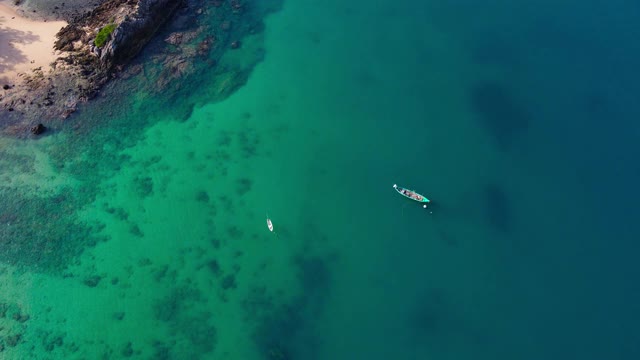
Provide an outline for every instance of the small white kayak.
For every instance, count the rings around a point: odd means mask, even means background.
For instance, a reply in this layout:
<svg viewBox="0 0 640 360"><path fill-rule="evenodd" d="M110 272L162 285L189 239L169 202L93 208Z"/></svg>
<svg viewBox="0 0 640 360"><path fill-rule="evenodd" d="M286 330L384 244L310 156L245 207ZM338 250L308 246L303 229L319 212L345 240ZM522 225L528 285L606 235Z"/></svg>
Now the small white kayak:
<svg viewBox="0 0 640 360"><path fill-rule="evenodd" d="M268 216L266 220L268 227L268 228L272 233L274 230L274 229L271 219L269 219Z"/></svg>

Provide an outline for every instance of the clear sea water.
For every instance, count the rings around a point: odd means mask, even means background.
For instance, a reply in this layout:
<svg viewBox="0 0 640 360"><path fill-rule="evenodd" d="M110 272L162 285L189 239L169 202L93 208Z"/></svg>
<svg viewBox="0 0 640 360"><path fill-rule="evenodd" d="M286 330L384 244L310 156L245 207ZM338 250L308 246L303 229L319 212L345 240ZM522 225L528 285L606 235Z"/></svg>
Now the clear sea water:
<svg viewBox="0 0 640 360"><path fill-rule="evenodd" d="M407 1L289 1L266 18L264 30L242 40L242 48L226 53L219 64L250 69L246 83L220 102L221 74L185 78L178 91L158 97L152 94L141 76L115 84L48 136L36 141L0 139L0 235L3 264L0 273L0 357L8 359L399 359L640 359L639 206L640 72L640 5L632 1ZM420 191L434 201L428 211L394 193L393 183ZM136 62L154 66L153 54L145 51ZM267 231L266 217L273 219L275 234ZM28 235L11 230L27 223ZM256 52L263 59L252 68Z"/></svg>

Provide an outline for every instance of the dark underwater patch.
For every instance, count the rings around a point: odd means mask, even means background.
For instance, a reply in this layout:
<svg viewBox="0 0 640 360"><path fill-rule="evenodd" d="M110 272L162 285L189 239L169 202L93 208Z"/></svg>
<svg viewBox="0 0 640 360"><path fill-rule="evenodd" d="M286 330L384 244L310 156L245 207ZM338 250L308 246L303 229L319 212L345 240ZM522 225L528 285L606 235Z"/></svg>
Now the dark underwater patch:
<svg viewBox="0 0 640 360"><path fill-rule="evenodd" d="M321 317L324 310L325 300L331 286L331 274L328 265L328 258L315 256L299 255L293 259L297 272L297 278L301 286L300 294L291 301L279 305L265 288L256 289L242 302L249 318L259 318L260 322L252 336L263 358L268 360L283 359L306 359L313 360L318 358L317 351L319 344L314 322Z"/></svg>
<svg viewBox="0 0 640 360"><path fill-rule="evenodd" d="M210 259L206 264L207 267L211 272L214 276L218 277L221 275L222 271L218 261L215 259Z"/></svg>
<svg viewBox="0 0 640 360"><path fill-rule="evenodd" d="M222 279L220 285L223 290L229 290L237 288L237 286L236 279L234 274L226 274Z"/></svg>
<svg viewBox="0 0 640 360"><path fill-rule="evenodd" d="M476 113L482 124L493 137L502 150L508 150L514 143L517 137L527 130L532 117L523 105L519 103L510 91L502 85L495 83L482 83L473 88L470 95L471 101L471 108Z"/></svg>
<svg viewBox="0 0 640 360"><path fill-rule="evenodd" d="M134 350L131 342L129 340L124 346L121 351L121 355L126 358L130 357L134 354Z"/></svg>
<svg viewBox="0 0 640 360"><path fill-rule="evenodd" d="M324 297L331 285L330 271L329 270L326 259L318 257L314 257L298 256L295 260L297 267L298 275L298 279L301 284L305 294L308 296L319 297Z"/></svg>
<svg viewBox="0 0 640 360"><path fill-rule="evenodd" d="M172 358L171 349L168 345L160 341L154 341L153 344L153 350L154 348L152 359L157 360L168 360Z"/></svg>
<svg viewBox="0 0 640 360"><path fill-rule="evenodd" d="M414 300L414 305L409 307L407 319L407 327L409 339L413 342L428 346L432 348L439 348L446 351L456 348L462 343L475 350L485 350L489 338L482 333L477 331L466 316L464 309L459 308L453 300L441 289L429 289L418 295ZM482 358L492 358L483 355Z"/></svg>
<svg viewBox="0 0 640 360"><path fill-rule="evenodd" d="M106 203L104 206L105 211L110 214L114 216L119 220L122 221L128 221L129 215L127 211L124 208L120 207L115 208L110 206Z"/></svg>
<svg viewBox="0 0 640 360"><path fill-rule="evenodd" d="M260 139L256 131L248 129L240 131L237 136L238 143L240 147L240 151L244 159L248 159L253 157L258 154L258 147L260 143Z"/></svg>
<svg viewBox="0 0 640 360"><path fill-rule="evenodd" d="M27 266L31 271L61 274L70 262L78 256L84 248L92 246L107 239L98 233L101 228L100 224L88 224L78 219L75 213L77 204L84 204L86 193L80 193L70 188L65 188L58 194L51 197L41 197L27 198L11 190L5 189L0 195L0 256L0 262L17 266Z"/></svg>
<svg viewBox="0 0 640 360"><path fill-rule="evenodd" d="M231 225L227 227L227 233L231 239L235 240L239 240L244 236L244 232L238 226L234 225Z"/></svg>
<svg viewBox="0 0 640 360"><path fill-rule="evenodd" d="M446 317L445 300L442 292L438 290L431 290L419 296L416 302L416 306L412 308L409 314L409 328L419 337L431 337L441 332L444 325L446 325Z"/></svg>
<svg viewBox="0 0 640 360"><path fill-rule="evenodd" d="M216 143L218 147L227 147L231 145L232 139L230 132L226 130L222 130L217 133L217 138Z"/></svg>
<svg viewBox="0 0 640 360"><path fill-rule="evenodd" d="M130 223L129 232L133 235L137 237L144 237L144 233L141 230L138 225L134 223Z"/></svg>
<svg viewBox="0 0 640 360"><path fill-rule="evenodd" d="M237 180L236 185L236 189L238 196L242 196L251 190L253 183L250 179L245 178L241 178Z"/></svg>
<svg viewBox="0 0 640 360"><path fill-rule="evenodd" d="M210 199L210 198L207 192L203 190L201 190L197 192L195 196L196 201L204 203L209 203Z"/></svg>
<svg viewBox="0 0 640 360"><path fill-rule="evenodd" d="M200 356L212 352L215 348L217 341L217 329L212 323L212 315L205 311L198 310L203 302L203 294L197 289L191 285L182 284L174 287L168 295L154 303L154 314L157 319L166 323L172 330L173 337L186 339L190 343L189 351L194 355Z"/></svg>
<svg viewBox="0 0 640 360"><path fill-rule="evenodd" d="M133 180L133 186L135 190L139 197L144 198L153 194L153 181L150 177L146 176L136 176Z"/></svg>
<svg viewBox="0 0 640 360"><path fill-rule="evenodd" d="M221 205L224 210L229 213L232 214L234 213L234 207L231 198L226 195L222 195L218 197L218 198Z"/></svg>
<svg viewBox="0 0 640 360"><path fill-rule="evenodd" d="M495 184L489 184L483 189L486 206L485 214L490 225L503 232L508 232L512 227L512 218L510 201L505 191L499 186Z"/></svg>
<svg viewBox="0 0 640 360"><path fill-rule="evenodd" d="M66 334L62 332L47 331L43 331L41 337L42 335L42 346L46 352L51 352L58 348L62 347L64 345L64 341Z"/></svg>
<svg viewBox="0 0 640 360"><path fill-rule="evenodd" d="M153 270L153 277L156 282L160 282L165 280L166 277L169 270L169 265L165 264L156 269Z"/></svg>

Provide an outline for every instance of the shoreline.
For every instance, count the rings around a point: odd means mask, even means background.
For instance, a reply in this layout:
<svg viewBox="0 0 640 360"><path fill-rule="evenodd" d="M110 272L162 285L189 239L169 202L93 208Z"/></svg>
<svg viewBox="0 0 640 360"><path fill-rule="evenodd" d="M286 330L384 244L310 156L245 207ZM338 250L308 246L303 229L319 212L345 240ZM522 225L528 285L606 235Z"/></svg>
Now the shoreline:
<svg viewBox="0 0 640 360"><path fill-rule="evenodd" d="M55 34L54 48L60 53L49 67L38 68L20 77L19 83L9 86L0 85L0 135L24 139L37 137L46 132L62 128L62 120L66 119L85 103L100 95L105 84L141 75L151 92L159 94L169 89L178 90L185 78L192 78L194 71L202 71L198 65L204 63L220 75L220 89L216 96L223 96L235 90L246 78L239 69L218 67L218 61L226 51L242 51L244 36L263 31L261 16L280 7L280 0L252 8L239 0L207 2L203 0L103 0L91 9L71 18L68 24ZM153 60L147 73L147 64L138 63L131 67L132 60L150 43ZM107 27L111 29L106 36L106 41L97 46L95 40L98 34ZM67 5L67 12L76 14L77 10ZM56 0L46 5L61 4L63 0ZM22 6L29 10L26 0ZM257 52L254 57L261 58L261 53ZM85 11L87 4L80 4Z"/></svg>
<svg viewBox="0 0 640 360"><path fill-rule="evenodd" d="M15 86L25 74L31 73L35 69L40 68L46 70L50 70L50 65L61 53L53 49L57 33L64 27L69 24L65 21L58 21L36 20L28 18L19 13L14 7L4 0L0 0L0 86Z"/></svg>
<svg viewBox="0 0 640 360"><path fill-rule="evenodd" d="M10 72L3 77L17 81L12 84L0 83L0 132L15 137L37 136L45 132L54 119L65 119L75 112L78 105L95 97L103 86L120 72L127 64L156 34L158 29L171 18L181 2L173 0L105 0L89 5L81 1L56 0L45 4L32 4L27 0L15 6L11 4L12 11L7 10L6 0L1 0L5 5L4 12L12 16L4 16L0 25L17 20L49 29L47 39L52 44L38 45L31 38L19 37L12 42L31 47L33 51L47 52L47 47L52 46L51 57L42 57L41 62L48 62L46 66L31 67L31 60L27 55L16 50L13 63L7 59L7 71L30 69L26 72ZM96 47L94 40L107 25L112 26L104 41ZM68 23L59 21L49 23L48 16L70 18ZM22 32L35 38L33 32ZM29 13L34 16L18 16ZM8 49L15 49L9 43ZM12 64L22 64L19 68ZM66 15L61 12L65 7Z"/></svg>

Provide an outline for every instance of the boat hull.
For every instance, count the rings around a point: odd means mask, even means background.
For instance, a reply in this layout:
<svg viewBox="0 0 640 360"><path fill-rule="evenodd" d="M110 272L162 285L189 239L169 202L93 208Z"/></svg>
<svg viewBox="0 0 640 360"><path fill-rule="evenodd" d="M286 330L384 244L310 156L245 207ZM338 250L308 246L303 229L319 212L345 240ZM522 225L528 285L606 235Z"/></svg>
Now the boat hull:
<svg viewBox="0 0 640 360"><path fill-rule="evenodd" d="M429 203L430 201L428 198L412 190L408 189L395 185L394 184L394 189L401 195L404 197L417 202L424 203ZM419 199L411 196L418 196L421 198Z"/></svg>

